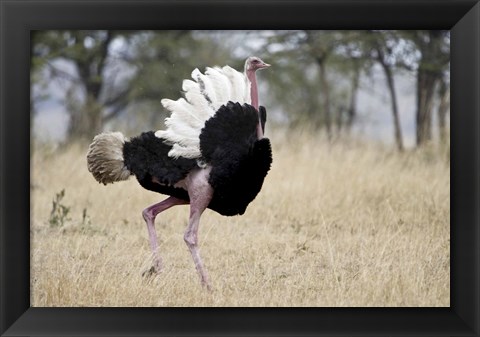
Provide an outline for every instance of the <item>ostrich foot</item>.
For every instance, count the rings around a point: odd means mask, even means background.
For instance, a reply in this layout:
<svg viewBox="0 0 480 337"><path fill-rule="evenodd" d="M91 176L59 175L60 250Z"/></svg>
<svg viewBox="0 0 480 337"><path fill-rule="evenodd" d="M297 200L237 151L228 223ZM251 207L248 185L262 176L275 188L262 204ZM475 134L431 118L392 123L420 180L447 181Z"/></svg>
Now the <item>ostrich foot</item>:
<svg viewBox="0 0 480 337"><path fill-rule="evenodd" d="M162 261L156 261L150 268L146 270L142 273L142 277L150 277L158 275L163 271L163 266L161 262Z"/></svg>

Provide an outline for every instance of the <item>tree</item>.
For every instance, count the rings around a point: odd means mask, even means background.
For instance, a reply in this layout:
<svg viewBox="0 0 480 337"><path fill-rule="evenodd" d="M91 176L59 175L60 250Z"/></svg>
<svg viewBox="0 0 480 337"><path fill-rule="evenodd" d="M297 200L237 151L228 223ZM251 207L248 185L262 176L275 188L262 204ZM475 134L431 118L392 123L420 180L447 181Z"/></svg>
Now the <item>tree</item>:
<svg viewBox="0 0 480 337"><path fill-rule="evenodd" d="M106 88L113 85L113 81L108 81L105 75L111 43L119 33L112 31L86 31L76 30L74 31L37 31L33 36L33 62L38 65L32 71L40 71L46 69L51 80L62 79L66 85L66 107L70 116L68 133L71 138L90 138L101 130L103 123L116 116L126 104L124 97L128 93L126 89L112 88ZM74 67L73 73L67 68L66 63ZM104 107L109 108L109 113L103 113ZM106 91L111 92L110 96L105 95Z"/></svg>
<svg viewBox="0 0 480 337"><path fill-rule="evenodd" d="M397 98L394 80L393 70L396 61L392 44L396 44L398 37L390 32L374 32L375 37L372 41L373 50L375 51L375 59L381 66L384 72L390 96L394 127L394 135L398 150L403 152L404 148L399 113Z"/></svg>
<svg viewBox="0 0 480 337"><path fill-rule="evenodd" d="M267 46L268 55L264 55L266 61L275 65L270 69L260 74L265 79L264 83L268 83L269 102L270 110L276 110L281 112L280 119L285 121L292 128L303 127L307 125L317 129L326 125L321 103L321 87L318 78L318 66L311 54L311 50L306 42L306 35L304 31L278 31L273 34L265 37L262 45Z"/></svg>
<svg viewBox="0 0 480 337"><path fill-rule="evenodd" d="M362 61L360 58L350 55L353 62L353 66L351 82L351 88L349 106L348 105L346 126L348 131L350 131L354 122L355 122L357 114L357 95L359 90L360 84L361 65Z"/></svg>
<svg viewBox="0 0 480 337"><path fill-rule="evenodd" d="M416 46L420 54L417 72L417 96L416 119L416 138L417 146L420 146L432 139L432 112L436 88L437 84L441 79L446 67L449 62L449 46L450 40L448 31L436 30L420 30L407 32L406 34Z"/></svg>
<svg viewBox="0 0 480 337"><path fill-rule="evenodd" d="M131 68L135 70L135 74L129 84L131 88L129 99L130 103L128 123L135 119L136 127L141 129L150 128L161 128L163 121L167 114L160 102L162 98L178 99L181 95L183 79L191 78L192 69L199 68L202 72L207 66L222 65L228 63L238 69L243 69L245 59L239 60L238 64L232 61L225 49L210 38L209 34L193 31L175 31L171 30L158 32L147 31L141 32L135 36L129 49L129 56L125 58Z"/></svg>
<svg viewBox="0 0 480 337"><path fill-rule="evenodd" d="M327 78L326 63L333 52L335 47L335 38L330 34L322 34L318 31L306 31L307 43L316 62L319 68L319 77L321 88L321 92L323 104L323 111L325 118L325 124L328 138L332 139L332 124L330 90L329 82Z"/></svg>
<svg viewBox="0 0 480 337"><path fill-rule="evenodd" d="M370 38L366 32L362 31L344 31L336 33L336 40L335 53L332 59L331 66L340 77L347 79L348 83L347 88L348 95L339 99L347 101L349 103L341 103L342 108L340 112L344 113L337 116L337 122L339 129L345 124L347 132L349 132L357 118L357 99L360 86L360 79L363 74L369 74L372 68L374 63L369 42Z"/></svg>
<svg viewBox="0 0 480 337"><path fill-rule="evenodd" d="M440 80L438 91L439 97L438 115L439 137L442 144L447 144L447 136L446 117L449 110L450 100L450 96L449 85L446 76L442 76Z"/></svg>
<svg viewBox="0 0 480 337"><path fill-rule="evenodd" d="M62 81L65 97L65 107L69 115L68 140L81 139L91 140L93 136L102 131L107 123L133 109L135 124L152 129L159 126L165 116L161 111L160 100L164 97L176 98L181 94L181 80L189 77L192 69L215 62L225 56L221 47L214 46L212 42L189 31L87 31L77 30L75 31L38 31L33 36L32 77L37 81ZM141 124L141 120L145 120L145 125Z"/></svg>
<svg viewBox="0 0 480 337"><path fill-rule="evenodd" d="M341 31L280 31L269 37L267 44L273 52L266 57L280 67L280 71L270 71L264 74L268 79L270 91L276 98L275 104L281 104L284 110L292 112L288 115L291 127L310 125L317 129L321 127L325 128L327 135L331 139L334 133L333 124L336 122L338 133L344 124L351 128L356 115L356 99L360 84L360 75L364 66L364 62L355 43L354 33Z"/></svg>

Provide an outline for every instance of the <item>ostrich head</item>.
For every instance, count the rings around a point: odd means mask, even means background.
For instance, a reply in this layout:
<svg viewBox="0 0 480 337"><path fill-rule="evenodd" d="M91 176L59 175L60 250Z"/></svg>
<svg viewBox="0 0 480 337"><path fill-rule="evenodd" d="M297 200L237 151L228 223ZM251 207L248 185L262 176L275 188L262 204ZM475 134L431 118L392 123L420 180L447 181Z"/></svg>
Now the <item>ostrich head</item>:
<svg viewBox="0 0 480 337"><path fill-rule="evenodd" d="M270 67L270 64L268 64L263 61L258 57L254 56L248 57L245 63L245 73L251 72L255 72L257 70L265 68Z"/></svg>

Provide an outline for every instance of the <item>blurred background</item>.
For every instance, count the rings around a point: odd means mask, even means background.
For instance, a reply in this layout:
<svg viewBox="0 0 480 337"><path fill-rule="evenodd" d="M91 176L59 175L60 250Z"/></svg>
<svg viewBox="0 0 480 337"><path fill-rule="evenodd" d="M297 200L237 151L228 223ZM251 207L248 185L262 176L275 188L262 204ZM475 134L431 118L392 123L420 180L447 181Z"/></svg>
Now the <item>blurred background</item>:
<svg viewBox="0 0 480 337"><path fill-rule="evenodd" d="M432 143L449 143L449 83L450 35L448 31L308 31L302 30L272 31L138 31L75 30L71 31L37 31L32 34L31 81L31 111L34 142L60 145L79 140L89 141L102 130L120 130L130 137L143 131L162 129L166 112L159 102L163 98L180 98L182 80L189 78L193 69L228 64L241 72L247 56L257 55L273 67L259 73L260 103L267 108L269 130L282 130L307 129L322 133L331 141L348 138L375 140L402 151Z"/></svg>

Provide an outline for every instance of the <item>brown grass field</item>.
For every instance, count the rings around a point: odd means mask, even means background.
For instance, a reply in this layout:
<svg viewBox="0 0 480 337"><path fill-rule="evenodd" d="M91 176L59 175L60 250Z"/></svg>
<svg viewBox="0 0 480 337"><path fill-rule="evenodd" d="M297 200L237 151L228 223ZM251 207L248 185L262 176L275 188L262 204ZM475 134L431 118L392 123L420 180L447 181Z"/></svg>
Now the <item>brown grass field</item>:
<svg viewBox="0 0 480 337"><path fill-rule="evenodd" d="M203 289L183 237L188 218L188 206L178 206L158 215L156 223L165 270L157 277L143 277L142 273L152 265L146 226L140 214L144 208L161 200L165 197L142 189L133 177L128 181L106 186L98 184L86 169L86 147L78 145L55 151L44 146L35 148L32 155L31 182L31 306L53 306L285 306L356 307L371 306L444 307L450 305L450 165L448 152L435 147L399 154L390 148L366 142L346 141L329 144L321 137L308 133L289 134L278 131L267 133L273 144L273 165L261 191L243 216L223 217L207 209L202 218L199 232L201 252L214 289L211 293ZM52 214L53 200L63 189L66 195L57 202L57 210ZM69 209L67 214L61 214L61 206Z"/></svg>

